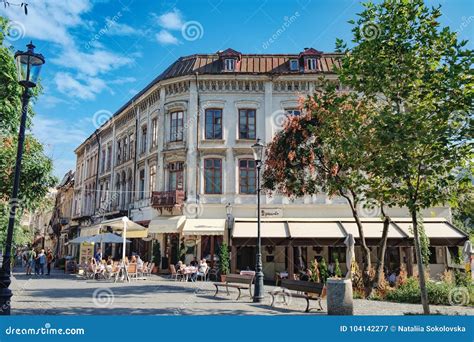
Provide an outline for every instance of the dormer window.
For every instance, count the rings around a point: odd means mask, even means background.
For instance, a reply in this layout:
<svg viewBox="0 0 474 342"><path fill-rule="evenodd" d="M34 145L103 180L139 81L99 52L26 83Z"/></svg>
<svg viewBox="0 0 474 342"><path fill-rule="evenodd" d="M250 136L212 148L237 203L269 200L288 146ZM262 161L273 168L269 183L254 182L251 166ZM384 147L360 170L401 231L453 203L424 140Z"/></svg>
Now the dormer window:
<svg viewBox="0 0 474 342"><path fill-rule="evenodd" d="M225 64L225 71L235 71L235 67L236 61L237 60L229 58L224 60Z"/></svg>
<svg viewBox="0 0 474 342"><path fill-rule="evenodd" d="M290 70L293 71L298 71L299 69L299 63L297 59L294 59L290 60Z"/></svg>
<svg viewBox="0 0 474 342"><path fill-rule="evenodd" d="M307 70L312 71L316 70L316 58L308 58L307 61Z"/></svg>

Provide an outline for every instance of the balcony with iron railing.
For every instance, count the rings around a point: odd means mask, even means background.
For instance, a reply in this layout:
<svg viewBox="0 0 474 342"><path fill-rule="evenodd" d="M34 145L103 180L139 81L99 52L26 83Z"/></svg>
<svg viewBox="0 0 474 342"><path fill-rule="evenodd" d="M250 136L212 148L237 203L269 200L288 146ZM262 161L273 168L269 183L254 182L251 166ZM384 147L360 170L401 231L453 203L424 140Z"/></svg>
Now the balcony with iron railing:
<svg viewBox="0 0 474 342"><path fill-rule="evenodd" d="M151 198L151 206L156 209L160 210L160 213L164 209L168 211L171 211L176 208L181 209L185 202L185 190L174 190L172 191L153 191Z"/></svg>

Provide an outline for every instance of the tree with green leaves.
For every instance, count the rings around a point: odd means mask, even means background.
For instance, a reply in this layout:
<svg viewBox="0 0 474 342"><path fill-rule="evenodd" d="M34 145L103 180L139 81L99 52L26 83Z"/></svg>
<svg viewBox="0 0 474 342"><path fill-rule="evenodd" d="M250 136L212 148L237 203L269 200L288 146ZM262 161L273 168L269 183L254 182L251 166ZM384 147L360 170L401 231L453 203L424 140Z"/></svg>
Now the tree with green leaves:
<svg viewBox="0 0 474 342"><path fill-rule="evenodd" d="M371 276L371 253L365 239L364 231L359 212L364 205L372 206L377 204L381 206L386 195L386 187L379 186L384 183L366 168L371 164L371 160L377 157L380 152L378 146L372 142L372 128L378 115L377 107L369 101L362 101L356 93L338 93L334 84L323 80L320 90L305 99L303 105L304 115L289 117L285 123L283 130L279 132L268 146L263 181L264 188L292 197L298 197L324 192L330 197L341 196L346 200L358 229L360 245L364 261L363 276L366 295L369 296L373 288Z"/></svg>
<svg viewBox="0 0 474 342"><path fill-rule="evenodd" d="M423 308L425 314L429 314L425 275L422 259L418 218L423 209L446 203L454 204L470 181L470 177L458 177L457 169L472 170L472 142L473 80L472 75L473 51L466 48L467 41L458 41L456 33L446 27L440 28L441 7L428 8L422 0L387 0L379 4L366 3L357 20L352 21L353 47L349 48L340 40L336 41L338 50L344 54L339 72L341 81L368 100L377 101L379 114L373 130L373 139L385 152L370 165L371 171L393 184L387 204L408 208L411 216Z"/></svg>
<svg viewBox="0 0 474 342"><path fill-rule="evenodd" d="M226 275L230 273L230 263L229 252L227 244L224 241L221 246L219 252L219 270L221 275Z"/></svg>
<svg viewBox="0 0 474 342"><path fill-rule="evenodd" d="M24 244L29 236L19 224L20 218L25 211L31 212L43 205L48 189L56 184L56 178L52 175L53 167L51 159L46 156L42 145L32 134L27 134L25 140L20 186L20 198L10 199L13 182L14 167L16 158L17 145L21 111L21 97L23 89L17 82L16 71L12 49L4 45L5 29L8 25L8 21L0 16L0 208L0 242L2 246L6 235L6 229L12 206L17 206L17 222L14 233L14 245ZM31 124L31 118L34 114L31 105L28 109L28 128ZM33 92L33 101L38 95L41 87L36 87Z"/></svg>

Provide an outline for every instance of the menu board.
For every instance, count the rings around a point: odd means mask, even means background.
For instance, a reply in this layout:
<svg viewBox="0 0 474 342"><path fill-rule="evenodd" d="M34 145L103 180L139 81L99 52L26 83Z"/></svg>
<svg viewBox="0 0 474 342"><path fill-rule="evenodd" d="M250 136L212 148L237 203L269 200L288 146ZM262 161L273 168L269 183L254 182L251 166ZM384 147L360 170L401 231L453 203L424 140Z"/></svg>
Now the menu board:
<svg viewBox="0 0 474 342"><path fill-rule="evenodd" d="M94 244L90 243L82 243L80 246L80 255L79 262L80 264L84 264L88 263L93 256L94 250Z"/></svg>

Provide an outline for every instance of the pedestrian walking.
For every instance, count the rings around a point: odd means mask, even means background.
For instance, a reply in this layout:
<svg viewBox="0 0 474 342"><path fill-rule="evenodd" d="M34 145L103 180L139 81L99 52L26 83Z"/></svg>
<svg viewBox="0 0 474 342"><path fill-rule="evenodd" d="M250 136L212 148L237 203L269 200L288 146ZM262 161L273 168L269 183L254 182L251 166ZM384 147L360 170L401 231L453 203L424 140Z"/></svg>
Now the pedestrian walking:
<svg viewBox="0 0 474 342"><path fill-rule="evenodd" d="M47 251L46 255L47 269L47 274L49 277L51 270L51 265L54 259L53 253L52 252L50 248L48 248Z"/></svg>
<svg viewBox="0 0 474 342"><path fill-rule="evenodd" d="M44 267L46 263L46 256L44 250L45 249L41 249L40 253L39 253L37 258L38 260L39 270L39 274L44 275Z"/></svg>
<svg viewBox="0 0 474 342"><path fill-rule="evenodd" d="M27 253L26 273L26 275L31 275L32 273L33 267L35 267L35 272L36 275L36 268L35 266L36 262L36 253L33 247Z"/></svg>

